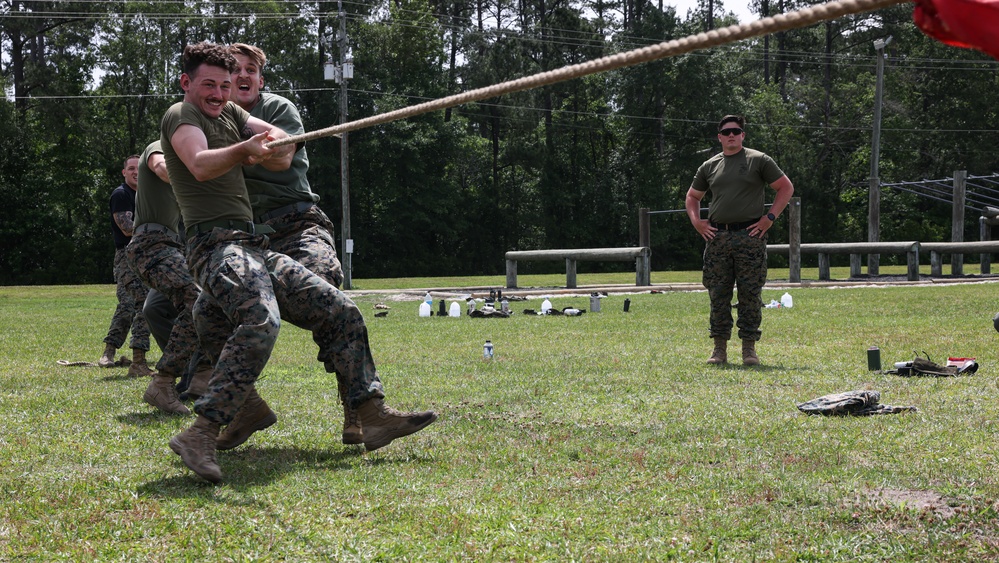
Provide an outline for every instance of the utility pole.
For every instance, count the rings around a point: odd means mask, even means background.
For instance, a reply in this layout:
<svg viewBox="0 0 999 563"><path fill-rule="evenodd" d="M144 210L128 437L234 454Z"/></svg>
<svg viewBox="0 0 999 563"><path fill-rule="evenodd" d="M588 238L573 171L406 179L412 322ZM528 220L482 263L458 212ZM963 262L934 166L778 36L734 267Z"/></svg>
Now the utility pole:
<svg viewBox="0 0 999 563"><path fill-rule="evenodd" d="M341 146L341 184L342 206L341 231L341 248L340 259L344 277L343 284L343 289L352 289L352 266L353 240L351 236L349 184L348 132L340 133ZM346 31L346 16L342 6L342 0L338 0L338 6L339 28L337 34L337 44L339 52L339 63L335 65L331 62L324 63L324 79L333 80L340 84L340 124L347 123L347 80L353 79L353 62Z"/></svg>
<svg viewBox="0 0 999 563"><path fill-rule="evenodd" d="M869 197L869 218L868 241L872 243L880 242L880 197L879 162L881 115L883 88L884 60L884 50L893 37L889 36L885 39L879 39L874 41L877 56L876 85L873 124ZM879 254L868 254L868 276L875 276L879 274Z"/></svg>

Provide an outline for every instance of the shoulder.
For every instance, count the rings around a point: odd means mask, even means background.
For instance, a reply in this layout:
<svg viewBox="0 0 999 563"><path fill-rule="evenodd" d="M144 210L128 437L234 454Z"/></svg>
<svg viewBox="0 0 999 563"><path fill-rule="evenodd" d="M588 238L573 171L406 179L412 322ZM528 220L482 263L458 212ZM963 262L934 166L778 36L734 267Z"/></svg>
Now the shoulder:
<svg viewBox="0 0 999 563"><path fill-rule="evenodd" d="M147 145L140 158L140 162L146 161L151 155L159 153L163 153L161 141L158 139Z"/></svg>
<svg viewBox="0 0 999 563"><path fill-rule="evenodd" d="M269 93L261 93L261 102L254 107L251 115L280 128L293 135L303 132L302 121L298 109L292 101L285 97Z"/></svg>
<svg viewBox="0 0 999 563"><path fill-rule="evenodd" d="M261 104L276 107L290 107L291 109L295 109L294 103L289 99L283 96L282 96L268 92L261 92Z"/></svg>
<svg viewBox="0 0 999 563"><path fill-rule="evenodd" d="M746 147L744 147L745 155L747 159L758 160L771 161L772 163L773 159L765 153L764 152Z"/></svg>
<svg viewBox="0 0 999 563"><path fill-rule="evenodd" d="M723 162L725 157L724 153L719 152L715 155L711 157L706 160L700 165L699 170L703 170L710 169L716 166L721 162Z"/></svg>

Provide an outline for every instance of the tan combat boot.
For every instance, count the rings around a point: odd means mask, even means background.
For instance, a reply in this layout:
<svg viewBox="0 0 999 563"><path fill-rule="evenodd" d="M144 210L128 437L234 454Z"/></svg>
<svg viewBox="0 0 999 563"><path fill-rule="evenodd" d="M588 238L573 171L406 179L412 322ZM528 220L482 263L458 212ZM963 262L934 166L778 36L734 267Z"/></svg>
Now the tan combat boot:
<svg viewBox="0 0 999 563"><path fill-rule="evenodd" d="M150 377L154 375L153 370L149 368L146 362L144 350L133 348L133 357L132 362L127 373L127 377L131 377L135 378L140 377Z"/></svg>
<svg viewBox="0 0 999 563"><path fill-rule="evenodd" d="M182 396L183 400L193 400L198 398L206 393L208 388L208 384L214 372L213 368L207 368L203 369L199 369L190 380L188 387L184 392Z"/></svg>
<svg viewBox="0 0 999 563"><path fill-rule="evenodd" d="M105 350L102 355L98 361L98 366L104 368L109 368L115 366L115 354L117 350L114 346L110 344L106 344Z"/></svg>
<svg viewBox="0 0 999 563"><path fill-rule="evenodd" d="M220 426L203 416L199 416L193 425L183 432L173 437L169 443L171 450L181 457L184 464L202 478L213 483L219 483L222 478L221 470L216 460L216 439Z"/></svg>
<svg viewBox="0 0 999 563"><path fill-rule="evenodd" d="M357 411L349 407L346 398L346 388L340 384L339 389L340 398L344 411L344 419L342 435L342 443L346 445L360 444L363 443L362 433L362 429Z"/></svg>
<svg viewBox="0 0 999 563"><path fill-rule="evenodd" d="M723 364L727 362L727 339L720 337L714 337L714 348L711 356L707 361L708 364L715 365Z"/></svg>
<svg viewBox="0 0 999 563"><path fill-rule="evenodd" d="M227 450L235 448L245 442L254 432L265 429L277 422L276 415L259 395L254 386L233 419L218 437L216 441L216 447L220 450Z"/></svg>
<svg viewBox="0 0 999 563"><path fill-rule="evenodd" d="M387 445L395 439L415 433L437 420L438 415L432 411L402 413L390 407L384 406L384 398L373 398L362 404L357 411L363 431L363 440L366 450L372 451Z"/></svg>
<svg viewBox="0 0 999 563"><path fill-rule="evenodd" d="M756 341L750 340L742 340L742 350L743 364L749 366L758 365L760 364L760 360L756 352L755 347Z"/></svg>
<svg viewBox="0 0 999 563"><path fill-rule="evenodd" d="M168 374L160 373L153 374L153 376L143 396L143 400L148 404L157 408L164 412L174 414L191 414L190 410L184 405L179 400L175 385L176 378Z"/></svg>

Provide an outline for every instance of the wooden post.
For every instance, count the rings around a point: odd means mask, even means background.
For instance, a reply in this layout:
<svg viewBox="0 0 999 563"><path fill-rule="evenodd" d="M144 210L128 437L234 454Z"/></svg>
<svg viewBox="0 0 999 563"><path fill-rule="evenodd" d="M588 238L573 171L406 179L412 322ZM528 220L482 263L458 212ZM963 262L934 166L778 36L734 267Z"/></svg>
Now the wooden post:
<svg viewBox="0 0 999 563"><path fill-rule="evenodd" d="M963 233L965 213L966 189L967 170L962 170L954 172L954 191L952 215L952 242L963 242ZM952 275L963 275L964 254L959 252L951 254L951 271Z"/></svg>
<svg viewBox="0 0 999 563"><path fill-rule="evenodd" d="M638 246L645 247L650 247L650 217L649 208L644 207L639 209L639 242Z"/></svg>
<svg viewBox="0 0 999 563"><path fill-rule="evenodd" d="M930 255L931 272L931 276L938 277L942 276L942 254L939 252L931 250Z"/></svg>
<svg viewBox="0 0 999 563"><path fill-rule="evenodd" d="M801 238L801 202L800 197L792 197L788 205L789 253L789 282L794 283L801 283L801 256L800 252Z"/></svg>
<svg viewBox="0 0 999 563"><path fill-rule="evenodd" d="M862 272L862 254L856 254L850 253L850 277L855 278L860 276Z"/></svg>
<svg viewBox="0 0 999 563"><path fill-rule="evenodd" d="M567 279L566 288L572 289L577 287L577 269L576 260L571 258L566 258L566 281Z"/></svg>
<svg viewBox="0 0 999 563"><path fill-rule="evenodd" d="M827 281L831 279L830 266L830 254L821 252L818 255L819 279L823 281Z"/></svg>
<svg viewBox="0 0 999 563"><path fill-rule="evenodd" d="M506 261L506 287L509 289L513 289L517 288L517 261L508 259Z"/></svg>
<svg viewBox="0 0 999 563"><path fill-rule="evenodd" d="M918 242L915 242L912 247L907 253L907 277L908 281L917 281L920 279L919 268L919 258L920 246Z"/></svg>
<svg viewBox="0 0 999 563"><path fill-rule="evenodd" d="M991 227L986 223L986 218L983 216L979 218L980 241L986 241L991 240ZM980 270L981 274L990 274L991 266L991 253L980 253Z"/></svg>

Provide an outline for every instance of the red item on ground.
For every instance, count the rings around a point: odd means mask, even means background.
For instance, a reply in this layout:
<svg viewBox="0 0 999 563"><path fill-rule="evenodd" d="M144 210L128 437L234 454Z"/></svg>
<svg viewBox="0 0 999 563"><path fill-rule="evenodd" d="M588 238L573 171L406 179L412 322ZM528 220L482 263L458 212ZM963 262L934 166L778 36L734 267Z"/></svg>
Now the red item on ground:
<svg viewBox="0 0 999 563"><path fill-rule="evenodd" d="M965 48L973 48L984 52L999 60L999 0L916 0L916 6L913 13L913 21L925 34L949 45Z"/></svg>
<svg viewBox="0 0 999 563"><path fill-rule="evenodd" d="M956 367L963 369L975 363L975 358L957 357L949 357L946 365Z"/></svg>

